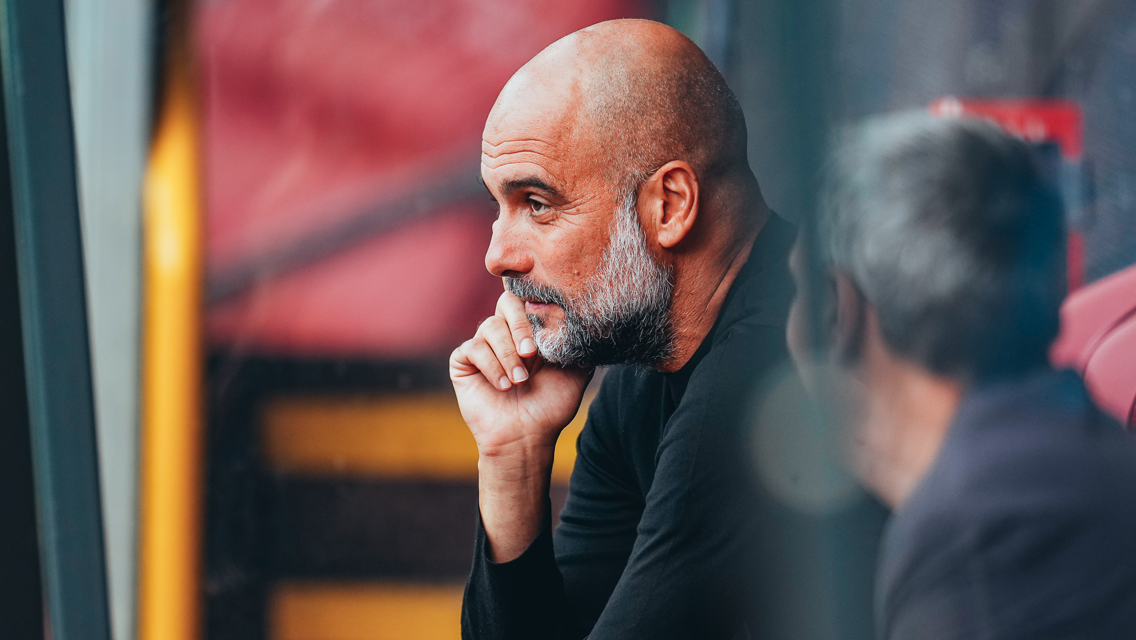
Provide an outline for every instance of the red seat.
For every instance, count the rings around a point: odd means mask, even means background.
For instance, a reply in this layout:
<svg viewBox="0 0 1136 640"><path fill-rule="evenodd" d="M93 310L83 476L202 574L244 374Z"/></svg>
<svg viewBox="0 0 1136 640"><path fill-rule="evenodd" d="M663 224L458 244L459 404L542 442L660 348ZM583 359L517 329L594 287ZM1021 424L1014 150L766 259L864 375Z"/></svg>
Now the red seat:
<svg viewBox="0 0 1136 640"><path fill-rule="evenodd" d="M1084 373L1086 363L1106 336L1128 317L1136 313L1136 264L1073 292L1066 300L1061 308L1061 332L1050 351L1051 360L1055 366L1073 368Z"/></svg>
<svg viewBox="0 0 1136 640"><path fill-rule="evenodd" d="M1083 373L1086 385L1101 408L1129 426L1136 428L1136 315L1133 315L1111 331L1097 346L1087 360Z"/></svg>

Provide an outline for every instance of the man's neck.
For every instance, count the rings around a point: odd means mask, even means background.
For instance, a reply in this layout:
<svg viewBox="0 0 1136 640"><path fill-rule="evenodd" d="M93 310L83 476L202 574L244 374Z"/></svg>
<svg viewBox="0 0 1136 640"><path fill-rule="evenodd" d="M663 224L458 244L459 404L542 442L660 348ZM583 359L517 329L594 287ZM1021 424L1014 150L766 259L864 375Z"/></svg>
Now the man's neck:
<svg viewBox="0 0 1136 640"><path fill-rule="evenodd" d="M658 369L664 372L678 371L691 359L714 325L732 285L749 258L754 242L772 214L765 208L753 224L734 236L739 239L727 245L724 249L704 252L702 256L693 258L686 264L676 265L674 296L671 312L675 328L674 353Z"/></svg>
<svg viewBox="0 0 1136 640"><path fill-rule="evenodd" d="M890 358L886 361L868 365L858 381L867 387L856 394L866 399L854 430L854 458L859 475L868 487L893 508L900 507L930 469L938 455L964 393L963 385L956 381L934 375L910 363Z"/></svg>

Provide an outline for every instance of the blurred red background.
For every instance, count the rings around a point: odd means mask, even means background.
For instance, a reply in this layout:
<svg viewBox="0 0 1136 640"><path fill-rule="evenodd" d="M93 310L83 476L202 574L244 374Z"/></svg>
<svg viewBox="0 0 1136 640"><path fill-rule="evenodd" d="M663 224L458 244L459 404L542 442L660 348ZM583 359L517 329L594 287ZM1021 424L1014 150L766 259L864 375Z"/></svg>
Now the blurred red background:
<svg viewBox="0 0 1136 640"><path fill-rule="evenodd" d="M494 210L484 189L476 182L481 128L496 96L509 77L534 54L563 35L606 18L651 15L646 2L583 0L573 2L482 0L407 3L390 0L243 0L200 3L196 44L202 68L209 289L208 333L212 348L292 356L412 358L446 353L471 334L478 320L490 314L502 286L482 266Z"/></svg>

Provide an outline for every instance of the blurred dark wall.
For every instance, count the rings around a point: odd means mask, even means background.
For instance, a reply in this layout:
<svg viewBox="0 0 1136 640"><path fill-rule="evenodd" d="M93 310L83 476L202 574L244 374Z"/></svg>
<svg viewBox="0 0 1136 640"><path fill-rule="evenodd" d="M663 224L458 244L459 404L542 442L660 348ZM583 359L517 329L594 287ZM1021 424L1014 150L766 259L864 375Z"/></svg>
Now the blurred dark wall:
<svg viewBox="0 0 1136 640"><path fill-rule="evenodd" d="M1136 262L1136 153L1136 122L1129 115L1136 100L1136 4L1130 0L1088 0L1077 3L1046 0L836 0L831 53L836 70L830 116L837 125L888 111L923 108L938 97L989 98L1051 97L1076 100L1084 111L1089 208L1077 219L1086 244L1088 282ZM791 176L784 158L792 153L787 111L778 70L790 67L794 53L777 16L779 2L737 2L725 72L747 111L751 160L770 206L792 219L801 216L802 203L790 193Z"/></svg>

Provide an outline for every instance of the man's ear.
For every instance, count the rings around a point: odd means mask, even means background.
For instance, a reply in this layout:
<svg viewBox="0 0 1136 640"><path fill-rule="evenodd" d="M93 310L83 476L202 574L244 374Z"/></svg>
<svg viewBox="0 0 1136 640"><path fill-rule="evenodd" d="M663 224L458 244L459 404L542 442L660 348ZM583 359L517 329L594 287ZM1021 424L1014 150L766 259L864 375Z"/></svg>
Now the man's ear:
<svg viewBox="0 0 1136 640"><path fill-rule="evenodd" d="M650 218L645 223L654 225L658 242L663 248L671 249L680 243L689 233L699 213L699 184L693 168L686 162L677 160L669 162L658 169L648 181L648 187L641 195L653 199L652 206L641 207L641 211L649 214Z"/></svg>
<svg viewBox="0 0 1136 640"><path fill-rule="evenodd" d="M833 289L830 310L831 343L832 351L838 362L845 365L853 365L858 362L862 354L866 338L868 305L867 301L858 287L846 274L840 271L833 271L831 275Z"/></svg>

